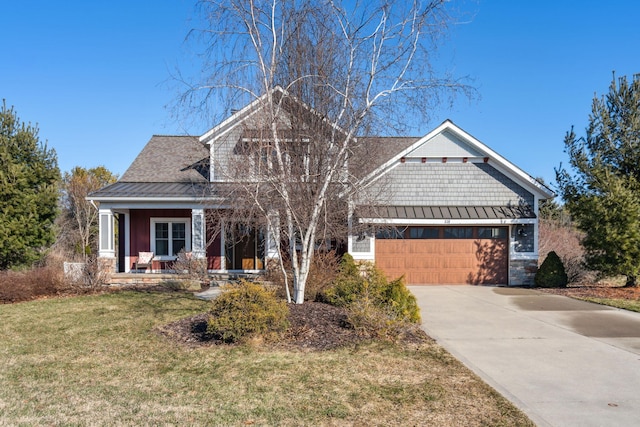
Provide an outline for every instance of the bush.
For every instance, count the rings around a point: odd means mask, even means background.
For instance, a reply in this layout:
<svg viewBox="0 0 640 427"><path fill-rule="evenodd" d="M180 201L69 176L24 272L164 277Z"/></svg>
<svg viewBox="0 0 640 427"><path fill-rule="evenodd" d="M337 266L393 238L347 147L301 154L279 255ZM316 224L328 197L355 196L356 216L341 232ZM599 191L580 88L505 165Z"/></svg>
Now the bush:
<svg viewBox="0 0 640 427"><path fill-rule="evenodd" d="M204 289L208 287L210 281L206 259L195 258L192 253L181 250L177 255L176 260L171 265L171 269L181 276L183 282L185 282L185 288L192 288L194 283L198 284L197 289Z"/></svg>
<svg viewBox="0 0 640 427"><path fill-rule="evenodd" d="M0 272L0 303L11 303L32 300L40 297L57 295L65 289L63 278L63 274L61 269L50 266L45 266L23 271L4 271Z"/></svg>
<svg viewBox="0 0 640 427"><path fill-rule="evenodd" d="M342 259L339 273L332 286L321 294L321 300L330 304L348 308L354 312L361 312L354 318L367 319L377 318L386 319L383 323L388 326L390 320L408 323L420 323L420 314L415 297L409 292L404 283L404 276L389 282L381 271L374 264L364 264L360 266L356 264L350 254L345 254ZM372 313L373 309L379 313ZM374 326L374 322L368 326Z"/></svg>
<svg viewBox="0 0 640 427"><path fill-rule="evenodd" d="M568 277L568 283L590 283L596 281L597 272L591 271L585 267L584 258L584 249L581 244L581 241L584 237L584 232L579 231L570 221L560 221L541 218L539 225L539 246L540 262L544 260L549 252L554 251L561 259Z"/></svg>
<svg viewBox="0 0 640 427"><path fill-rule="evenodd" d="M273 292L268 290L262 285L241 280L238 284L226 285L222 294L212 301L213 308L211 310L207 325L207 333L214 338L228 343L245 342L249 339L259 337L267 339L274 338L286 330L289 325L287 318L289 311L285 301L278 299Z"/></svg>
<svg viewBox="0 0 640 427"><path fill-rule="evenodd" d="M549 288L566 287L568 282L568 278L563 264L556 252L552 251L548 253L546 258L538 270L535 276L535 282L536 286Z"/></svg>
<svg viewBox="0 0 640 427"><path fill-rule="evenodd" d="M305 301L316 301L322 293L331 286L338 273L339 265L338 258L335 251L316 251L311 264L305 288ZM283 274L280 265L278 261L270 261L267 266L267 271L265 278L276 288L277 296L285 298L285 283ZM289 272L291 271L291 264L288 258L285 262L285 269ZM293 282L292 275L289 273L289 285Z"/></svg>
<svg viewBox="0 0 640 427"><path fill-rule="evenodd" d="M361 336L371 339L379 339L397 342L409 337L421 335L419 324L408 322L405 318L399 317L391 310L381 308L369 299L365 298L357 301L350 305L348 309L347 321Z"/></svg>

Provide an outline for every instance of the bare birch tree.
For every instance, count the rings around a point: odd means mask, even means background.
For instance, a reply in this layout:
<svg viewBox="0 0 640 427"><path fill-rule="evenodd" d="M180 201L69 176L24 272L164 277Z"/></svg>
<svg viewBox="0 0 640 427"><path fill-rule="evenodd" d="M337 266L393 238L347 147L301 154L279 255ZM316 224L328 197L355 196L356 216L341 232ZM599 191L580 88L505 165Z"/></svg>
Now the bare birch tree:
<svg viewBox="0 0 640 427"><path fill-rule="evenodd" d="M238 106L254 103L259 114L245 124L243 134L235 148L236 160L224 170L233 193L234 209L253 210L267 221L267 228L278 231L287 244L279 245L281 268L285 270L284 258L288 256L293 280L293 302L302 303L314 250L326 239L345 237L350 201L361 193L362 179L376 164L377 147L366 145L367 139L358 136L370 134L396 134L406 128L408 116L413 121L427 121L432 108L457 93L472 91L464 83L436 70L434 54L438 41L446 32L449 21L444 0L420 2L386 0L345 2L325 0L204 0L198 3L209 27L198 33L207 47L203 73L182 97L183 105L205 112L210 105Z"/></svg>

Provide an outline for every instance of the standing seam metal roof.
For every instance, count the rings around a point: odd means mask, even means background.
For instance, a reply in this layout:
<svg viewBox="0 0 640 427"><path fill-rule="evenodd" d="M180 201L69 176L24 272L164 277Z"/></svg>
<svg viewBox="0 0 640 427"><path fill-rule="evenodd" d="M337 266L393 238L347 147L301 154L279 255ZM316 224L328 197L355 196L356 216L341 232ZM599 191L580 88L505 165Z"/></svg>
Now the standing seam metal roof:
<svg viewBox="0 0 640 427"><path fill-rule="evenodd" d="M372 218L395 219L455 219L466 220L489 219L530 219L537 218L531 207L523 205L524 206L369 206L356 209L356 214L361 217ZM375 213L375 215L367 215L367 213Z"/></svg>

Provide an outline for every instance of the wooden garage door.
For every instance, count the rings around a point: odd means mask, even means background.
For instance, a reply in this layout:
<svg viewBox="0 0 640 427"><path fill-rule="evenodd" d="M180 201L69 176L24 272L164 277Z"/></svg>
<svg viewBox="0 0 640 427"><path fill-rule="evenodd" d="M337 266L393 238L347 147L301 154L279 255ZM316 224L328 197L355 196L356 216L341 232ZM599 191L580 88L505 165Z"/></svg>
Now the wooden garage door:
<svg viewBox="0 0 640 427"><path fill-rule="evenodd" d="M429 233L414 232L410 229L423 229L427 227L406 227L394 235L376 239L376 264L390 279L404 275L407 284L508 284L508 229L504 227L440 227L429 227ZM428 234L430 238L416 238L414 237Z"/></svg>

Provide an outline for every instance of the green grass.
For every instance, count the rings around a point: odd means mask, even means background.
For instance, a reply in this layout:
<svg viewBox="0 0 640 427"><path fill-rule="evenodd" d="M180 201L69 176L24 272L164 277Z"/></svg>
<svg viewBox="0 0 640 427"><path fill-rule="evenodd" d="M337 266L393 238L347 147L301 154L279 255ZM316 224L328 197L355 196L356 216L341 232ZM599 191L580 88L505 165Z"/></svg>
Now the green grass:
<svg viewBox="0 0 640 427"><path fill-rule="evenodd" d="M611 298L584 297L576 297L579 299L600 304L633 311L640 312L640 301L638 300L621 299Z"/></svg>
<svg viewBox="0 0 640 427"><path fill-rule="evenodd" d="M326 352L306 353L247 346L187 348L174 343L155 332L155 326L207 310L208 303L194 299L188 294L168 293L121 292L101 295L45 300L0 306L0 425L368 425L533 425L524 415L434 343L416 348L374 344Z"/></svg>

